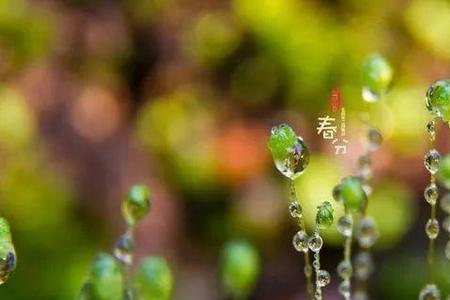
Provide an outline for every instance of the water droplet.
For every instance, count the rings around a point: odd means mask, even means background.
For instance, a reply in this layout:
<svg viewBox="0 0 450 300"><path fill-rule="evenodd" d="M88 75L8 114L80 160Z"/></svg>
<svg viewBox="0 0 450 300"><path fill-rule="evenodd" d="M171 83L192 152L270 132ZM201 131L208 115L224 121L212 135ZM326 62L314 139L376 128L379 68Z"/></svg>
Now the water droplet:
<svg viewBox="0 0 450 300"><path fill-rule="evenodd" d="M363 280L367 280L372 273L374 268L374 266L372 258L370 254L370 253L364 251L357 254L355 258L354 264L355 268L355 275L358 279Z"/></svg>
<svg viewBox="0 0 450 300"><path fill-rule="evenodd" d="M450 242L449 240L446 244L445 249L445 254L446 258L450 260Z"/></svg>
<svg viewBox="0 0 450 300"><path fill-rule="evenodd" d="M310 156L309 151L301 137L297 137L291 127L285 124L280 125L272 128L271 135L269 141L269 148L272 154L276 168L285 176L293 180L300 176L304 171L308 165Z"/></svg>
<svg viewBox="0 0 450 300"><path fill-rule="evenodd" d="M319 252L323 245L323 240L321 236L316 232L315 232L310 238L308 242L309 249L314 252Z"/></svg>
<svg viewBox="0 0 450 300"><path fill-rule="evenodd" d="M122 203L122 212L123 216L129 225L134 225L138 221L144 218L148 213L150 209L150 195L149 191L147 187L143 185L136 185L131 187L127 195Z"/></svg>
<svg viewBox="0 0 450 300"><path fill-rule="evenodd" d="M426 126L427 130L428 133L431 141L434 141L436 136L436 123L434 119L430 121L429 121Z"/></svg>
<svg viewBox="0 0 450 300"><path fill-rule="evenodd" d="M16 254L14 246L11 242L5 241L0 243L0 285L6 282L15 269L16 267Z"/></svg>
<svg viewBox="0 0 450 300"><path fill-rule="evenodd" d="M329 272L325 270L319 270L317 273L317 284L319 287L323 287L327 286L330 282L331 280Z"/></svg>
<svg viewBox="0 0 450 300"><path fill-rule="evenodd" d="M349 280L345 280L341 282L338 288L340 294L346 298L346 299L350 297L351 292L350 287L350 282Z"/></svg>
<svg viewBox="0 0 450 300"><path fill-rule="evenodd" d="M432 205L436 204L437 198L438 200L439 193L437 185L435 183L431 183L425 188L424 192L424 196L427 202Z"/></svg>
<svg viewBox="0 0 450 300"><path fill-rule="evenodd" d="M115 258L123 264L128 265L132 263L134 244L133 238L131 232L126 232L128 233L123 234L116 243L113 249L113 254Z"/></svg>
<svg viewBox="0 0 450 300"><path fill-rule="evenodd" d="M380 132L374 128L369 128L368 133L368 149L371 151L375 150L382 144L383 140L382 136Z"/></svg>
<svg viewBox="0 0 450 300"><path fill-rule="evenodd" d="M174 281L172 271L165 259L157 257L148 257L143 260L133 277L133 290L139 299L151 299L168 300L172 298L174 286ZM241 244L227 252L230 257L224 257L224 268L222 276L223 280L224 288L227 292L233 295L241 295L243 292L253 288L253 284L258 276L258 270L259 268L257 255L254 249L245 248ZM238 273L238 276L231 276ZM241 269L246 271L240 271Z"/></svg>
<svg viewBox="0 0 450 300"><path fill-rule="evenodd" d="M92 267L90 277L91 291L93 295L93 299L105 299L118 300L122 299L123 295L123 282L121 266L117 260L110 255L105 253L99 253L95 258Z"/></svg>
<svg viewBox="0 0 450 300"><path fill-rule="evenodd" d="M424 162L425 166L427 169L431 174L435 174L438 172L439 168L440 159L440 155L438 151L434 149L432 149L426 154L424 158Z"/></svg>
<svg viewBox="0 0 450 300"><path fill-rule="evenodd" d="M421 291L419 296L419 300L439 300L441 299L441 295L436 285L432 284L427 284Z"/></svg>
<svg viewBox="0 0 450 300"><path fill-rule="evenodd" d="M307 252L308 250L308 237L305 231L301 230L294 235L293 240L293 245L296 250L300 252Z"/></svg>
<svg viewBox="0 0 450 300"><path fill-rule="evenodd" d="M342 201L341 194L341 185L339 184L340 185L336 185L333 189L332 194L333 198L336 202L340 202Z"/></svg>
<svg viewBox="0 0 450 300"><path fill-rule="evenodd" d="M302 209L300 205L297 201L294 201L290 203L289 208L290 215L294 218L301 218L302 216Z"/></svg>
<svg viewBox="0 0 450 300"><path fill-rule="evenodd" d="M344 279L348 279L351 278L353 270L351 263L349 260L343 260L338 264L337 271L339 276Z"/></svg>
<svg viewBox="0 0 450 300"><path fill-rule="evenodd" d="M372 176L371 161L370 155L366 154L366 155L361 156L358 161L358 171L359 177L365 181L369 181Z"/></svg>
<svg viewBox="0 0 450 300"><path fill-rule="evenodd" d="M356 234L359 244L362 248L368 248L372 247L378 237L378 232L375 223L374 219L370 217L365 217L360 220L360 221L358 225Z"/></svg>
<svg viewBox="0 0 450 300"><path fill-rule="evenodd" d="M442 197L440 201L440 205L442 210L449 214L450 214L450 193L448 193Z"/></svg>
<svg viewBox="0 0 450 300"><path fill-rule="evenodd" d="M440 117L446 122L450 122L450 80L440 80L433 83L428 90L425 97L425 102L426 106L429 111L433 116Z"/></svg>
<svg viewBox="0 0 450 300"><path fill-rule="evenodd" d="M346 208L351 211L357 211L363 208L367 201L367 196L363 189L361 179L357 177L350 176L342 179L340 185L340 190L338 194L339 198L339 202L342 202Z"/></svg>
<svg viewBox="0 0 450 300"><path fill-rule="evenodd" d="M309 152L306 146L301 138L299 137L294 145L291 149L288 156L283 159L275 159L274 161L277 168L281 173L292 180L297 178L303 173L307 166L309 162Z"/></svg>
<svg viewBox="0 0 450 300"><path fill-rule="evenodd" d="M352 216L348 214L343 216L338 220L337 228L340 233L345 237L349 237L352 235L353 221Z"/></svg>
<svg viewBox="0 0 450 300"><path fill-rule="evenodd" d="M426 229L426 233L430 240L431 239L436 239L439 233L439 222L435 219L429 219L426 224L425 231Z"/></svg>
<svg viewBox="0 0 450 300"><path fill-rule="evenodd" d="M442 224L444 230L450 233L450 216L447 216L444 220Z"/></svg>

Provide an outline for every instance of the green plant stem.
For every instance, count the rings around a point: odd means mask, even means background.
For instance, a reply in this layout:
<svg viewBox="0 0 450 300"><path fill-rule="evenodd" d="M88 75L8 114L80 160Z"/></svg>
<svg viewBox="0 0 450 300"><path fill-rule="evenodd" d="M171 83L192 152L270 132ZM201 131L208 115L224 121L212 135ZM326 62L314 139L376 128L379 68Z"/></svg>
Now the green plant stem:
<svg viewBox="0 0 450 300"><path fill-rule="evenodd" d="M313 289L314 291L312 276L312 267L310 258L309 251L308 251L304 253L304 261L305 263L304 272L307 282L307 287L308 299L313 299ZM304 211L303 210L300 203L297 198L297 195L294 180L290 180L290 191L291 201L298 203L302 211ZM303 212L300 217L298 219L298 225L300 229L306 232L306 228L305 223L303 216Z"/></svg>

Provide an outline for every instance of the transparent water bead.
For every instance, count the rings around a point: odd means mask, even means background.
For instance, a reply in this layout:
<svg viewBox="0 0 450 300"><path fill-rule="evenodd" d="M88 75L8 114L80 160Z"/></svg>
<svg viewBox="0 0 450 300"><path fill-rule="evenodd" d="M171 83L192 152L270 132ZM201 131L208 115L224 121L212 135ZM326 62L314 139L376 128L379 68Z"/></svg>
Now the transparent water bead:
<svg viewBox="0 0 450 300"><path fill-rule="evenodd" d="M353 269L350 261L346 260L342 260L338 265L337 270L339 276L344 279L349 279L352 275Z"/></svg>
<svg viewBox="0 0 450 300"><path fill-rule="evenodd" d="M301 218L302 216L302 209L300 205L297 201L294 201L290 203L289 208L290 215L294 218Z"/></svg>
<svg viewBox="0 0 450 300"><path fill-rule="evenodd" d="M446 193L441 199L440 202L440 206L442 210L449 214L450 214L450 193Z"/></svg>
<svg viewBox="0 0 450 300"><path fill-rule="evenodd" d="M427 202L432 205L436 204L437 198L438 200L439 193L437 185L435 183L431 183L425 188L424 192L424 196Z"/></svg>
<svg viewBox="0 0 450 300"><path fill-rule="evenodd" d="M442 118L446 122L450 122L450 80L440 80L433 83L428 90L425 97L425 103L428 110L432 115L438 117Z"/></svg>
<svg viewBox="0 0 450 300"><path fill-rule="evenodd" d="M17 258L15 248L12 242L11 234L9 225L8 221L4 218L0 218L0 285L7 281L7 280L11 275L16 268L16 264Z"/></svg>
<svg viewBox="0 0 450 300"><path fill-rule="evenodd" d="M364 251L357 254L354 261L355 275L358 279L363 280L367 280L373 272L374 266L373 262L372 257L369 253Z"/></svg>
<svg viewBox="0 0 450 300"><path fill-rule="evenodd" d="M425 166L430 173L432 174L436 174L438 171L439 170L440 156L439 152L435 149L433 149L426 153L426 154L424 158L424 162Z"/></svg>
<svg viewBox="0 0 450 300"><path fill-rule="evenodd" d="M431 239L436 239L439 233L439 222L435 219L429 219L427 222L425 227L426 233L430 240Z"/></svg>
<svg viewBox="0 0 450 300"><path fill-rule="evenodd" d="M441 298L441 294L436 285L432 284L427 284L421 291L419 295L419 300L440 300Z"/></svg>
<svg viewBox="0 0 450 300"><path fill-rule="evenodd" d="M393 70L389 63L386 59L381 56L376 54L369 57L363 62L362 71L362 85L363 83L362 95L363 99L368 102L375 102L379 100L389 89L392 81L393 75Z"/></svg>
<svg viewBox="0 0 450 300"><path fill-rule="evenodd" d="M436 137L436 123L434 119L430 121L429 121L426 126L427 130L429 136L431 141L434 141Z"/></svg>
<svg viewBox="0 0 450 300"><path fill-rule="evenodd" d="M129 225L133 225L137 222L145 217L148 213L150 209L150 193L147 187L143 185L136 185L131 187L122 204L122 213L124 218Z"/></svg>
<svg viewBox="0 0 450 300"><path fill-rule="evenodd" d="M337 228L340 233L345 237L349 237L352 235L353 221L351 215L347 214L338 219Z"/></svg>
<svg viewBox="0 0 450 300"><path fill-rule="evenodd" d="M293 180L300 176L305 170L309 163L309 158L310 156L309 151L302 138L297 136L291 127L286 124L281 124L281 125L273 127L271 131L271 135L269 139L268 146L272 154L275 165L279 172L285 176Z"/></svg>
<svg viewBox="0 0 450 300"><path fill-rule="evenodd" d="M329 272L325 270L319 270L317 273L317 285L320 287L324 287L330 284L331 278Z"/></svg>
<svg viewBox="0 0 450 300"><path fill-rule="evenodd" d="M442 224L444 230L450 233L450 216L447 216L444 220Z"/></svg>
<svg viewBox="0 0 450 300"><path fill-rule="evenodd" d="M345 280L341 282L338 288L339 293L346 298L346 299L350 297L351 293L350 281L349 280Z"/></svg>
<svg viewBox="0 0 450 300"><path fill-rule="evenodd" d="M450 242L449 240L446 244L445 249L445 254L446 258L450 260Z"/></svg>
<svg viewBox="0 0 450 300"><path fill-rule="evenodd" d="M11 242L1 242L0 245L0 284L2 284L6 282L16 268L16 252L14 246Z"/></svg>
<svg viewBox="0 0 450 300"><path fill-rule="evenodd" d="M359 175L363 180L368 181L371 177L372 176L371 161L370 155L366 154L366 155L361 156L358 161L358 171Z"/></svg>
<svg viewBox="0 0 450 300"><path fill-rule="evenodd" d="M316 252L320 251L323 245L323 240L321 236L316 232L310 238L308 242L308 246L311 251Z"/></svg>
<svg viewBox="0 0 450 300"><path fill-rule="evenodd" d="M371 127L368 131L368 147L371 151L375 150L382 144L383 140L381 133L376 129Z"/></svg>
<svg viewBox="0 0 450 300"><path fill-rule="evenodd" d="M300 252L307 252L308 250L308 240L309 240L308 236L305 231L301 230L294 235L293 240L293 245L296 250Z"/></svg>
<svg viewBox="0 0 450 300"><path fill-rule="evenodd" d="M133 238L131 234L132 233L126 232L128 233L123 234L116 243L113 249L113 254L115 258L123 264L128 265L132 263L134 244Z"/></svg>
<svg viewBox="0 0 450 300"><path fill-rule="evenodd" d="M378 233L374 219L370 217L365 217L360 220L360 221L357 228L356 236L358 240L359 244L362 248L369 248L373 246L379 234Z"/></svg>

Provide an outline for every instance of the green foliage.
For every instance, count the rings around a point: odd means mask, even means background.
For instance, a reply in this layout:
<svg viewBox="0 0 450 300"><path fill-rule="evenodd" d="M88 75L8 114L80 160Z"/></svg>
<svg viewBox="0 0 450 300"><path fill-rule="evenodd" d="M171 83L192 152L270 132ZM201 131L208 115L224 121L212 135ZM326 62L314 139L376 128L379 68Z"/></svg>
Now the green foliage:
<svg viewBox="0 0 450 300"><path fill-rule="evenodd" d="M133 285L137 295L137 300L168 300L171 296L173 288L173 277L169 266L163 258L155 257L148 257L141 264L134 277Z"/></svg>
<svg viewBox="0 0 450 300"><path fill-rule="evenodd" d="M237 299L244 298L252 291L260 273L260 259L257 250L252 245L247 242L241 241L235 241L227 244L224 248L222 255L222 260L221 277L223 286L226 292Z"/></svg>

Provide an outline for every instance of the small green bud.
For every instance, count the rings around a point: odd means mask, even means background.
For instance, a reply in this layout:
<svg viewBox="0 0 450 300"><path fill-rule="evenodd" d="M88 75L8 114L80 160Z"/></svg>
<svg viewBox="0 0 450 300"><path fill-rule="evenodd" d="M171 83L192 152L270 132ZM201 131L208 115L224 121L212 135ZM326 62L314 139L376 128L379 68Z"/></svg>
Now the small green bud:
<svg viewBox="0 0 450 300"><path fill-rule="evenodd" d="M345 177L341 182L339 186L335 188L333 192L334 194L334 198L338 201L343 203L346 209L353 211L357 211L362 209L365 205L367 201L367 196L362 186L361 180L356 177Z"/></svg>
<svg viewBox="0 0 450 300"><path fill-rule="evenodd" d="M173 286L173 280L172 273L168 265L164 259L156 257L151 257L145 259L141 264L134 278L134 286L137 296L137 300L167 300L171 297Z"/></svg>
<svg viewBox="0 0 450 300"><path fill-rule="evenodd" d="M391 66L387 60L383 57L379 55L372 55L363 62L362 71L363 97L365 101L371 102L375 102L379 100L389 89L393 78L393 70Z"/></svg>
<svg viewBox="0 0 450 300"><path fill-rule="evenodd" d="M302 174L309 162L309 151L302 139L303 138L297 136L291 127L286 124L281 124L281 125L273 127L271 131L271 135L268 142L268 146L272 154L276 168L285 176L293 180Z"/></svg>
<svg viewBox="0 0 450 300"><path fill-rule="evenodd" d="M271 135L269 139L268 146L274 158L278 159L283 158L289 155L293 146L296 144L297 136L294 131L289 125L285 124L281 124L281 125L273 127L271 131Z"/></svg>
<svg viewBox="0 0 450 300"><path fill-rule="evenodd" d="M334 218L334 210L330 202L326 201L319 206L318 205L318 209L316 217L316 223L319 227L321 229L326 229L332 226Z"/></svg>
<svg viewBox="0 0 450 300"><path fill-rule="evenodd" d="M144 218L148 213L150 209L150 195L149 191L147 187L143 185L133 185L130 189L122 204L122 212L125 219L129 225L134 225L138 221Z"/></svg>
<svg viewBox="0 0 450 300"><path fill-rule="evenodd" d="M450 80L440 80L433 83L431 87L428 90L425 98L426 106L430 113L436 117L440 117L446 122L450 123Z"/></svg>
<svg viewBox="0 0 450 300"><path fill-rule="evenodd" d="M241 241L234 241L236 242L231 242L226 245L222 254L222 264L221 275L223 287L231 296L238 298L246 297L253 289L259 275L260 269L260 265L259 256L255 248L249 243Z"/></svg>
<svg viewBox="0 0 450 300"><path fill-rule="evenodd" d="M450 154L448 154L441 158L438 174L438 177L441 183L448 189L450 189Z"/></svg>
<svg viewBox="0 0 450 300"><path fill-rule="evenodd" d="M106 253L99 253L94 260L92 267L90 279L92 294L95 300L121 300L123 295L123 282L122 278L121 267L117 261L110 255Z"/></svg>

